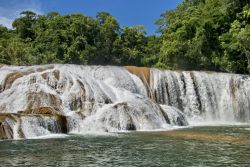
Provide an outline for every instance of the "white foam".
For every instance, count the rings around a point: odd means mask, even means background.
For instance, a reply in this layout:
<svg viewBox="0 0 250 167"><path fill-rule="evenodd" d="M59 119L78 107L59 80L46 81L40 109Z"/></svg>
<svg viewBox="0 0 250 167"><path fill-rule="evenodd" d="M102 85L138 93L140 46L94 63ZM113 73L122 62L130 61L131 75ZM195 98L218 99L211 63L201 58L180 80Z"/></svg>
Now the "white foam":
<svg viewBox="0 0 250 167"><path fill-rule="evenodd" d="M30 137L27 139L47 139L60 138L64 138L69 137L69 135L63 134L48 134L50 135L46 135L38 136Z"/></svg>
<svg viewBox="0 0 250 167"><path fill-rule="evenodd" d="M117 137L119 134L116 132L109 132L95 131L78 132L75 132L73 131L68 134L74 135L87 136L92 136L90 137L95 136L110 136Z"/></svg>

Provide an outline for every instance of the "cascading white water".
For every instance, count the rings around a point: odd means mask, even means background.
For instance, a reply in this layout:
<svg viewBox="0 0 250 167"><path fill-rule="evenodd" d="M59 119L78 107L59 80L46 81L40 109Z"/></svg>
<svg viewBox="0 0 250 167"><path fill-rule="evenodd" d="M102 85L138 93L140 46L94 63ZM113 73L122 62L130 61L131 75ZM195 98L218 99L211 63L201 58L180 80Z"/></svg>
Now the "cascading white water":
<svg viewBox="0 0 250 167"><path fill-rule="evenodd" d="M173 106L183 111L183 112L191 122L206 121L210 122L212 121L235 122L250 122L250 76L244 75L239 75L222 73L202 72L183 72L161 71L154 68L151 72L152 80L151 89L153 90L155 99L157 103Z"/></svg>
<svg viewBox="0 0 250 167"><path fill-rule="evenodd" d="M35 136L38 136L49 135L53 133L61 133L61 128L57 121L57 118L52 116L27 116L25 117L21 117L21 127L23 135L27 138L31 138Z"/></svg>
<svg viewBox="0 0 250 167"><path fill-rule="evenodd" d="M150 76L145 77L140 71L135 74L124 67L106 66L51 65L45 65L43 66L32 66L28 67L20 66L4 66L0 68L0 113L17 113L20 111L27 111L36 110L37 114L42 114L40 110L45 107L50 107L51 109L49 117L41 116L32 116L32 112L26 112L27 116L21 119L19 123L25 137L29 137L41 135L46 135L49 133L60 133L62 126L53 115L63 115L67 117L67 131L78 133L83 133L89 131L105 131L112 132L128 130L144 130L167 129L174 125L188 125L186 118L191 122L204 121L233 121L250 122L250 77L245 75L238 75L218 73L198 72L186 72L164 71L156 69L150 69Z"/></svg>

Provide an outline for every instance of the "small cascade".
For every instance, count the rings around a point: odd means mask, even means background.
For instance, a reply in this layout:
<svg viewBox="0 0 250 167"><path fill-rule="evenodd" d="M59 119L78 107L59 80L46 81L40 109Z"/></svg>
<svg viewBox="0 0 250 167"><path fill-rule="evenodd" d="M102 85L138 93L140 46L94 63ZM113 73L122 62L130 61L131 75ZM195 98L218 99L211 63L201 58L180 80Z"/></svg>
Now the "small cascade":
<svg viewBox="0 0 250 167"><path fill-rule="evenodd" d="M186 119L185 115L178 109L174 107L165 105L160 105L163 110L168 116L170 124L174 126L185 126L189 125L187 120Z"/></svg>
<svg viewBox="0 0 250 167"><path fill-rule="evenodd" d="M132 130L146 130L163 129L169 127L170 122L167 113L163 112L160 106L154 103L150 99L145 100L140 97L131 98L130 100L113 104L106 105L97 111L95 114L88 117L80 124L79 132L84 131L97 131L114 132Z"/></svg>
<svg viewBox="0 0 250 167"><path fill-rule="evenodd" d="M54 116L38 115L30 115L26 116L21 116L20 122L21 120L20 129L22 129L23 136L26 138L31 138L35 136L41 136L53 134L58 133L66 133L67 131L64 126L65 126L63 121L58 118L58 116Z"/></svg>
<svg viewBox="0 0 250 167"><path fill-rule="evenodd" d="M172 126L185 126L190 123L207 122L215 121L220 122L250 122L250 76L246 75L242 75L208 72L185 71L181 72L177 71L166 71L141 67L90 66L68 65L56 65L26 66L3 66L0 70L0 138L30 138L38 136L59 133L109 132L113 132L137 130L171 129Z"/></svg>
<svg viewBox="0 0 250 167"><path fill-rule="evenodd" d="M67 133L67 119L63 116L58 115L36 114L0 114L0 139L14 139L29 138L48 135L53 134L63 133Z"/></svg>

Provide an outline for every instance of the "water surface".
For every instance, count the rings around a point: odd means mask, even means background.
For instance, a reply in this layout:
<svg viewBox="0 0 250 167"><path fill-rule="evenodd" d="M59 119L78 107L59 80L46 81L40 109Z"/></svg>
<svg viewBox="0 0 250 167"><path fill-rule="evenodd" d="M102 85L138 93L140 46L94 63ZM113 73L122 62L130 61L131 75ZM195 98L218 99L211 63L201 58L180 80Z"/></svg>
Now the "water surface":
<svg viewBox="0 0 250 167"><path fill-rule="evenodd" d="M218 126L196 127L165 132L137 132L98 136L94 135L72 135L62 138L41 139L6 141L0 141L0 166L250 166L250 125L240 126Z"/></svg>

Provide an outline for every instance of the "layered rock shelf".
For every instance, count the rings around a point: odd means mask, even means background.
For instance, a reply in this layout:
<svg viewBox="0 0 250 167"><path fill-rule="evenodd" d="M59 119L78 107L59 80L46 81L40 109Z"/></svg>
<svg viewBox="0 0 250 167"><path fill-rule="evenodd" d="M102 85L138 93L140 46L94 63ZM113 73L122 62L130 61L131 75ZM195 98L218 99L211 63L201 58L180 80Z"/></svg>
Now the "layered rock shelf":
<svg viewBox="0 0 250 167"><path fill-rule="evenodd" d="M223 122L227 121L236 122L250 122L250 75L242 75L208 72L186 71L167 71L151 68L129 66L125 67L105 66L54 65L28 66L14 66L0 65L0 139L7 139L30 138L38 136L59 133L80 133L96 131L110 132L114 132L130 130L140 130L171 129L172 126L185 126L192 122L199 122L212 121Z"/></svg>

